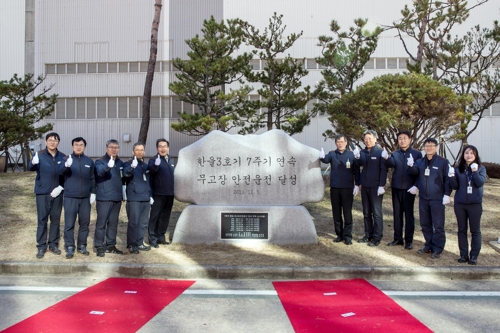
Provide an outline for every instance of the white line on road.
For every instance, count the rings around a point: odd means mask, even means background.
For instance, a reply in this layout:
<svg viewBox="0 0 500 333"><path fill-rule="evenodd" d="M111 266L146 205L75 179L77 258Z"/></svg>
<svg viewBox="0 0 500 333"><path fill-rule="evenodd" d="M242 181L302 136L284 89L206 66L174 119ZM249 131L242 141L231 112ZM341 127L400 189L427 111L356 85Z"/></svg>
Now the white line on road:
<svg viewBox="0 0 500 333"><path fill-rule="evenodd" d="M411 296L415 297L420 296L449 297L500 297L500 292L490 291L382 291L388 296ZM182 295L232 295L255 296L278 296L277 292L273 290L201 290L193 289L184 291ZM0 291L22 291L45 292L79 292L87 288L65 287L41 287L19 286L0 286Z"/></svg>

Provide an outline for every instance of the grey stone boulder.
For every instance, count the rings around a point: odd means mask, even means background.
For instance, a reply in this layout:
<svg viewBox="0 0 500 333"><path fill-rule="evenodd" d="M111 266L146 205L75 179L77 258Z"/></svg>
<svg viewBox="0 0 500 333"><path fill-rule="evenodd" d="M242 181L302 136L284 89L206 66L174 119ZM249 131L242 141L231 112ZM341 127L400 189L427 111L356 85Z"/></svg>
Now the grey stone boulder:
<svg viewBox="0 0 500 333"><path fill-rule="evenodd" d="M175 196L177 200L194 204L213 205L299 205L303 203L321 201L324 195L324 186L317 150L300 143L281 130L272 130L259 135L235 135L217 131L213 131L198 141L180 150L178 161L175 171Z"/></svg>

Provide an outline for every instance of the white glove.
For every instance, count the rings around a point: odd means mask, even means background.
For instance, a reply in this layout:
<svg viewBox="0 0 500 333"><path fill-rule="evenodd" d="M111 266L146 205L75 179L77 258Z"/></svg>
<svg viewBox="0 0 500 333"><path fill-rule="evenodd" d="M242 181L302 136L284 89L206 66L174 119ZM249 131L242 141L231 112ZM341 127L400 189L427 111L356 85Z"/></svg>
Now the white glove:
<svg viewBox="0 0 500 333"><path fill-rule="evenodd" d="M96 198L96 194L92 193L91 192L90 199L90 204L93 204L95 202Z"/></svg>
<svg viewBox="0 0 500 333"><path fill-rule="evenodd" d="M154 166L159 166L161 164L161 160L160 155L159 153L156 159L154 164L156 165Z"/></svg>
<svg viewBox="0 0 500 333"><path fill-rule="evenodd" d="M325 153L323 149L322 147L319 155L320 160L321 159L325 158Z"/></svg>
<svg viewBox="0 0 500 333"><path fill-rule="evenodd" d="M478 165L477 163L473 163L470 165L472 172L474 172L478 170Z"/></svg>
<svg viewBox="0 0 500 333"><path fill-rule="evenodd" d="M455 176L455 169L450 165L452 164L449 164L448 177L450 177L450 178Z"/></svg>
<svg viewBox="0 0 500 333"><path fill-rule="evenodd" d="M418 188L416 186L412 186L407 192L412 193L410 194L416 195L418 192Z"/></svg>
<svg viewBox="0 0 500 333"><path fill-rule="evenodd" d="M386 152L386 148L384 148L381 154L381 157L385 159L388 159L389 156L387 150Z"/></svg>
<svg viewBox="0 0 500 333"><path fill-rule="evenodd" d="M110 157L110 159L107 165L109 169L110 168L113 168L115 164L114 157Z"/></svg>
<svg viewBox="0 0 500 333"><path fill-rule="evenodd" d="M138 163L137 159L134 155L134 158L131 164L132 169L133 168L137 167Z"/></svg>
<svg viewBox="0 0 500 333"><path fill-rule="evenodd" d="M410 155L407 159L407 164L410 168L411 167L414 165L414 159L412 155L410 153Z"/></svg>
<svg viewBox="0 0 500 333"><path fill-rule="evenodd" d="M38 153L36 152L32 159L32 164L35 165L39 163L39 160Z"/></svg>
<svg viewBox="0 0 500 333"><path fill-rule="evenodd" d="M380 186L378 187L377 196L383 195L385 192L385 191L384 187Z"/></svg>
<svg viewBox="0 0 500 333"><path fill-rule="evenodd" d="M63 187L59 185L59 186L53 189L51 193L50 192L51 197L55 198L58 197L63 190Z"/></svg>
<svg viewBox="0 0 500 333"><path fill-rule="evenodd" d="M445 195L443 197L443 205L446 205L450 203L451 202L450 197L451 196Z"/></svg>
<svg viewBox="0 0 500 333"><path fill-rule="evenodd" d="M66 162L65 161L65 166L67 167L71 167L71 166L73 162L73 160L71 154L70 154Z"/></svg>
<svg viewBox="0 0 500 333"><path fill-rule="evenodd" d="M355 147L354 151L353 152L355 158L358 159L360 158L360 151L358 147Z"/></svg>
<svg viewBox="0 0 500 333"><path fill-rule="evenodd" d="M123 201L127 201L126 190L126 185L122 185L122 191Z"/></svg>
<svg viewBox="0 0 500 333"><path fill-rule="evenodd" d="M353 191L353 195L356 196L359 194L359 186L355 185Z"/></svg>
<svg viewBox="0 0 500 333"><path fill-rule="evenodd" d="M151 196L150 198L150 205L153 205L154 201L154 200Z"/></svg>

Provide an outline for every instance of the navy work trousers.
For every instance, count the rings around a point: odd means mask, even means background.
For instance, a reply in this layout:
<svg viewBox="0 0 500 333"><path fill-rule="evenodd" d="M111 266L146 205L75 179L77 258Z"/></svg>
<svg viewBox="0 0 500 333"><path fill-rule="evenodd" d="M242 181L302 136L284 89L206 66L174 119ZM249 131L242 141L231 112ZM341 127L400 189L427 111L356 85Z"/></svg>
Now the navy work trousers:
<svg viewBox="0 0 500 333"><path fill-rule="evenodd" d="M413 242L415 224L414 217L414 208L415 196L404 189L399 189L392 187L392 194L394 234L394 240L402 242L404 241L407 244ZM403 228L404 230L404 240L403 237Z"/></svg>
<svg viewBox="0 0 500 333"><path fill-rule="evenodd" d="M132 246L138 246L143 245L143 241L145 232L148 224L148 217L151 205L149 201L127 201L126 205L126 209L128 218L127 239L127 247Z"/></svg>
<svg viewBox="0 0 500 333"><path fill-rule="evenodd" d="M330 188L330 196L332 209L333 221L334 219L335 232L338 237L342 237L344 239L352 239L352 233L353 223L352 216L353 194L353 188L349 189L339 188Z"/></svg>
<svg viewBox="0 0 500 333"><path fill-rule="evenodd" d="M76 198L64 197L64 216L65 218L64 235L65 248L71 247L75 248L74 230L76 219L78 216L79 230L78 228L77 245L79 249L82 245L87 246L87 239L89 231L90 217L91 207L90 198Z"/></svg>
<svg viewBox="0 0 500 333"><path fill-rule="evenodd" d="M468 256L468 237L467 233L469 225L471 234L471 247L470 256L478 256L481 249L482 238L480 228L480 223L482 212L482 203L472 204L466 204L454 203L454 209L457 220L458 228L458 243L461 256Z"/></svg>
<svg viewBox="0 0 500 333"><path fill-rule="evenodd" d="M37 248L40 250L47 250L47 241L50 248L58 247L60 239L60 223L63 200L63 196L61 193L57 198L52 198L50 194L41 194L36 196L37 218L38 221L36 238L37 244ZM48 228L48 221L50 217L50 228ZM48 230L48 240L47 237L47 228Z"/></svg>
<svg viewBox="0 0 500 333"><path fill-rule="evenodd" d="M383 224L382 205L383 195L378 196L377 194L378 188L369 188L362 186L361 189L362 201L364 220L365 232L365 236L376 241L380 241L383 237Z"/></svg>
<svg viewBox="0 0 500 333"><path fill-rule="evenodd" d="M96 201L96 207L97 215L94 239L94 245L96 248L105 247L116 246L117 227L118 229L119 216L121 205L121 201Z"/></svg>
<svg viewBox="0 0 500 333"><path fill-rule="evenodd" d="M174 196L166 195L153 195L154 202L152 206L151 205L151 210L148 227L148 238L149 244L157 244L158 241L167 241L165 235L168 228L171 212L173 205L174 200Z"/></svg>
<svg viewBox="0 0 500 333"><path fill-rule="evenodd" d="M421 224L423 234L425 241L424 250L431 250L435 253L439 254L444 250L446 239L444 227L445 221L445 207L440 200L427 200L420 198L419 203L420 224Z"/></svg>

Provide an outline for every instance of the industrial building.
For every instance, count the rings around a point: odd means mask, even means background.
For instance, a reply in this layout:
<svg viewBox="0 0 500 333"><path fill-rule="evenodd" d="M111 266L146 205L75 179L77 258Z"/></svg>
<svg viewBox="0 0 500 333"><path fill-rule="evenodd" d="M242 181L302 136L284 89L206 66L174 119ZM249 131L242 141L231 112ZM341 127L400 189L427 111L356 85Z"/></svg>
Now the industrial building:
<svg viewBox="0 0 500 333"><path fill-rule="evenodd" d="M52 0L1 0L0 5L0 80L8 80L15 72L19 75L30 73L47 75L46 85L55 84L51 92L59 95L55 112L45 120L53 123L62 140L59 149L66 153L71 152L71 139L77 136L86 138L88 145L86 152L87 156L96 157L103 155L105 142L112 137L121 142L121 156L128 157L138 136L141 119L141 106L150 46L151 25L154 13L154 0L88 0L84 1ZM273 13L283 14L286 35L303 31L303 35L290 50L291 57L305 59L304 65L310 72L302 83L312 87L322 78L321 69L314 59L321 54L317 42L319 35L332 35L329 28L332 19L337 20L343 30L347 30L356 18L367 18L370 22L381 25L389 25L401 17L400 10L412 1L370 0L309 0L164 0L160 20L157 61L151 104L151 119L146 156L152 156L156 151L154 143L157 138L166 137L171 143L170 154L176 158L179 149L199 139L175 132L170 125L177 118L180 111L195 112L194 107L180 101L169 89L169 84L176 77L170 61L175 57L186 58L188 48L184 41L199 33L204 19L213 15L217 20L240 18L262 30L267 25ZM394 31L386 31L381 36L378 47L365 67L365 75L358 83L363 83L379 75L404 71L408 57L399 38ZM500 151L496 146L494 131L500 127L500 103L490 109L469 141L478 147L483 161L500 163ZM298 141L318 149L332 150L336 148L332 139L325 142L321 134L331 126L325 115L314 119L304 132L293 136ZM500 18L500 6L493 0L471 11L471 17L453 32L461 34L478 24L491 27L494 20ZM42 149L45 141L40 140L32 143L35 150ZM251 63L257 71L262 65L258 58ZM259 98L255 90L251 98ZM459 150L456 142L451 149ZM408 37L409 46L415 46ZM242 51L250 50L243 45Z"/></svg>

